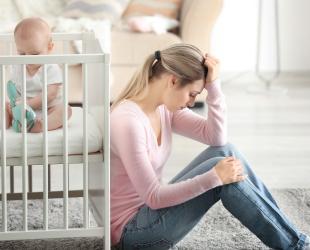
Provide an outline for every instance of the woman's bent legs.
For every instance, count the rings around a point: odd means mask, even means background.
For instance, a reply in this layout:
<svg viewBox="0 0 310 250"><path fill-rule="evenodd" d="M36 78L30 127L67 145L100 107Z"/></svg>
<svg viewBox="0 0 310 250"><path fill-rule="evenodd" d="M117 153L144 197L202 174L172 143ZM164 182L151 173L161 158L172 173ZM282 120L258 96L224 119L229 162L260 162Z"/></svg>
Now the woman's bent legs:
<svg viewBox="0 0 310 250"><path fill-rule="evenodd" d="M244 158L230 143L222 147L210 147L204 151L197 157L184 169L175 177L169 183L179 182L206 172L212 168L222 159L227 156L234 156L242 161L245 171L248 175L248 179L244 181L215 188L206 192L199 196L179 205L162 209L154 210L145 205L140 209L135 217L125 227L120 244L120 249L167 249L182 239L199 221L204 215L217 201L221 199L224 206L230 212L238 219L269 247L280 249L301 249L304 244L305 235L299 233L296 229L279 209L271 194L268 190L251 169L249 165Z"/></svg>

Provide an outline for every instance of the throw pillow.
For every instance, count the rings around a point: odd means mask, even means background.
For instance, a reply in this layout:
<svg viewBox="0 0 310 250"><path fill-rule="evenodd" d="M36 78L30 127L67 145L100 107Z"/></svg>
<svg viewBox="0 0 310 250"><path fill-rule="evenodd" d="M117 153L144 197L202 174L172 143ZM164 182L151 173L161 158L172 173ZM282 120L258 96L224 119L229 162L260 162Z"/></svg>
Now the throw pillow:
<svg viewBox="0 0 310 250"><path fill-rule="evenodd" d="M153 16L137 16L131 17L127 20L130 30L137 32L153 32L157 34L163 34L167 32L169 30L175 28L180 24L177 20L169 18L159 15L155 15Z"/></svg>
<svg viewBox="0 0 310 250"><path fill-rule="evenodd" d="M63 15L64 17L75 18L79 18L84 17L96 19L105 19L110 20L111 24L116 23L120 18L128 3L128 0L70 0L64 10Z"/></svg>

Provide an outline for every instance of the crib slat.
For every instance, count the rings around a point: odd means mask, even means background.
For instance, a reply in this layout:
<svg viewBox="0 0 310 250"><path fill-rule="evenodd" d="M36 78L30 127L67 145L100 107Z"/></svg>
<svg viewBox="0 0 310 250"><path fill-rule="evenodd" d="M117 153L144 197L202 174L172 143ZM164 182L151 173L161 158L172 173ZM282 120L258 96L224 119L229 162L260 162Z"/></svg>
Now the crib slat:
<svg viewBox="0 0 310 250"><path fill-rule="evenodd" d="M25 120L26 118L25 114L26 106L26 66L24 63L22 66L22 119L22 127L23 147L23 198L23 206L24 212L23 216L24 216L23 220L24 224L24 231L28 231L28 227L27 214L28 214L27 205L28 201L27 200L28 177L27 175L28 171L27 156L27 124Z"/></svg>
<svg viewBox="0 0 310 250"><path fill-rule="evenodd" d="M7 231L7 199L6 192L7 194L6 187L7 183L6 178L6 104L5 100L6 100L5 95L6 91L5 74L5 66L1 64L1 104L2 110L1 115L2 115L1 119L2 123L1 138L2 138L1 145L1 154L2 178L1 182L2 184L2 231L5 232Z"/></svg>
<svg viewBox="0 0 310 250"><path fill-rule="evenodd" d="M63 54L69 54L69 47L70 45L68 41L64 40L62 42L63 50Z"/></svg>
<svg viewBox="0 0 310 250"><path fill-rule="evenodd" d="M9 43L9 54L11 55L15 54L13 52L13 43Z"/></svg>
<svg viewBox="0 0 310 250"><path fill-rule="evenodd" d="M43 93L42 91L43 96L43 100L42 105L43 103L42 111L43 109L43 226L44 230L48 230L48 135L47 131L48 131L47 109L47 65L43 63Z"/></svg>
<svg viewBox="0 0 310 250"><path fill-rule="evenodd" d="M89 226L89 221L88 194L88 121L87 117L88 111L88 65L84 63L83 66L83 199L83 214L84 228L88 228Z"/></svg>
<svg viewBox="0 0 310 250"><path fill-rule="evenodd" d="M63 95L63 108L64 112L63 113L63 163L63 186L64 196L63 207L64 211L63 212L64 228L68 230L68 123L67 125L68 110L67 106L68 100L68 64L64 64Z"/></svg>
<svg viewBox="0 0 310 250"><path fill-rule="evenodd" d="M110 249L110 85L109 87L110 79L110 55L106 53L105 57L104 70L105 73L104 78L104 91L105 95L104 102L104 194L105 202L104 200L105 206L104 216L105 242L105 249Z"/></svg>

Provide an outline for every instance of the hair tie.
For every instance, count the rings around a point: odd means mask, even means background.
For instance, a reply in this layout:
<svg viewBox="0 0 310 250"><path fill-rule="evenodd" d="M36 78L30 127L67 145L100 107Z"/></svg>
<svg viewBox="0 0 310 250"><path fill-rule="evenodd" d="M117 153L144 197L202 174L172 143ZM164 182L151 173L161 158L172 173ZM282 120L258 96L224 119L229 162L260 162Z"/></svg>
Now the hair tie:
<svg viewBox="0 0 310 250"><path fill-rule="evenodd" d="M155 59L159 61L161 60L161 55L159 50L158 50L156 51L155 52Z"/></svg>

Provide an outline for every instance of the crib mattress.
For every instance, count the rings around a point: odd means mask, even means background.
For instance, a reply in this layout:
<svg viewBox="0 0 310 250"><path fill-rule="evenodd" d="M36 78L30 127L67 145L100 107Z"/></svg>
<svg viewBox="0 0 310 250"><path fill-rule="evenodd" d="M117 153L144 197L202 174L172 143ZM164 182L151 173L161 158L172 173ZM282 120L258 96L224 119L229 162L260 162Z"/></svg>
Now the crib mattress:
<svg viewBox="0 0 310 250"><path fill-rule="evenodd" d="M83 109L78 107L72 107L72 116L68 122L68 151L69 155L78 154L83 154ZM94 117L90 114L88 114L88 149L89 153L97 152L102 149L103 141L103 136ZM12 128L7 130L6 137L6 148L7 158L12 157L21 157L23 148L22 149L23 142L22 138L22 134L14 132ZM48 154L51 156L57 156L62 155L63 149L63 129L62 128L52 131L48 131ZM43 156L43 133L27 133L27 153L28 157Z"/></svg>

